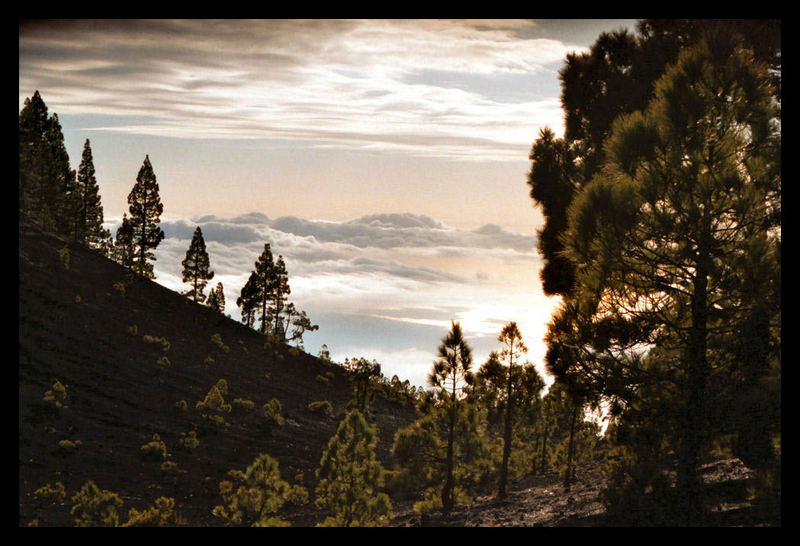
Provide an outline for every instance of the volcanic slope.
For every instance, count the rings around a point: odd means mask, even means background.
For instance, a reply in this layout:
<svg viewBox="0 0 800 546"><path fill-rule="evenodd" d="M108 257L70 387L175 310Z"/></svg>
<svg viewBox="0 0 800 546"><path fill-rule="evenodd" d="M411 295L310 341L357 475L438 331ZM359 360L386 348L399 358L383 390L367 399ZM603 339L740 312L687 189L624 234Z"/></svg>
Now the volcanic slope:
<svg viewBox="0 0 800 546"><path fill-rule="evenodd" d="M160 496L175 498L176 511L191 525L222 525L226 522L212 515L213 506L221 503L219 484L231 469L243 470L262 452L278 459L283 480L304 485L313 498L314 474L326 445L346 411L351 389L344 369L287 346L270 347L259 333L150 280L134 277L117 263L21 223L19 235L19 525L72 525L71 498L87 480L122 497L121 521L125 522L129 508L146 509ZM389 451L395 431L414 419L413 407L377 398L367 418L379 428L378 457L386 467L390 464ZM195 406L221 378L230 386L224 401L252 400L252 410L235 403L220 427L203 418ZM164 472L160 462L142 459L141 447L156 435L166 444L168 460L178 466ZM310 526L325 519L310 503L283 515L295 525ZM68 495L61 503L42 503L32 495L40 486L62 482ZM274 398L281 402L285 424L277 425L263 416L261 407ZM66 386L67 397L60 409L44 399L57 381ZM308 410L310 402L328 400L334 411L328 416ZM180 438L194 430L200 442L196 449L181 449Z"/></svg>

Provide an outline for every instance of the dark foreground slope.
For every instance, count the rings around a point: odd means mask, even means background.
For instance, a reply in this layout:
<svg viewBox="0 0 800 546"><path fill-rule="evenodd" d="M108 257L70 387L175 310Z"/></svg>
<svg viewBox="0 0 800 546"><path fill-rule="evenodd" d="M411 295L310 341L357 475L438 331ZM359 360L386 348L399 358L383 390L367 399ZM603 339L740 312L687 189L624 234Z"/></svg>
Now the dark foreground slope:
<svg viewBox="0 0 800 546"><path fill-rule="evenodd" d="M243 469L262 452L279 460L282 477L291 483L302 472L302 484L313 493L314 473L324 448L344 414L351 390L342 369L296 350L265 348L265 338L244 326L151 281L134 278L115 263L76 245L68 245L68 264L63 241L21 225L19 243L19 521L24 526L36 518L40 525L71 525L70 499L88 479L101 488L118 493L124 502L120 519L125 522L129 508L146 509L159 496L174 497L177 509L190 525L222 525L210 512L221 500L217 487L229 469ZM236 397L253 401L256 409L233 408L222 428L203 420L195 406L222 377L229 383L228 404ZM413 410L378 399L369 419L379 427L378 457L387 465L393 433L413 417ZM163 473L159 462L143 460L139 449L158 433L177 469ZM64 484L68 495L61 505L44 505L35 501L32 492L45 484ZM281 427L261 416L261 406L273 398L280 400L286 422ZM324 519L311 505L285 516L296 525L312 525ZM65 406L58 410L42 399L57 380L68 387ZM193 450L180 449L181 434L197 429L201 445ZM335 411L328 417L307 410L310 401L329 400ZM146 341L145 335L167 340L170 347ZM58 446L61 440L81 441L77 448ZM165 369L156 362L165 356L171 364ZM226 348L211 339L217 334ZM175 407L183 399L188 408Z"/></svg>

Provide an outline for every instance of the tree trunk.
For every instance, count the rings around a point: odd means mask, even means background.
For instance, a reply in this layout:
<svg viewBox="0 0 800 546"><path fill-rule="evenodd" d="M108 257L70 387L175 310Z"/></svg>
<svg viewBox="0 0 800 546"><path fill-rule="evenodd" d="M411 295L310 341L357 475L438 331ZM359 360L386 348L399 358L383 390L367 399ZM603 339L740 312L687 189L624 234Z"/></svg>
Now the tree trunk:
<svg viewBox="0 0 800 546"><path fill-rule="evenodd" d="M573 406L570 424L569 440L568 445L567 467L564 478L564 487L568 492L572 483L573 473L572 465L574 448L574 433L576 417L577 417L578 404L574 404Z"/></svg>
<svg viewBox="0 0 800 546"><path fill-rule="evenodd" d="M443 512L448 513L454 506L454 491L455 487L454 476L454 449L456 396L456 379L454 375L451 397L450 417L446 458L446 480L442 492L442 498Z"/></svg>
<svg viewBox="0 0 800 546"><path fill-rule="evenodd" d="M703 418L705 402L705 392L708 373L707 350L707 270L703 261L699 260L693 284L694 291L691 308L692 324L689 333L689 341L687 350L688 370L686 402L684 409L682 439L678 457L677 480L677 492L680 499L682 523L689 525L696 521L701 509L699 484L697 474L697 467L701 445L704 437L705 427Z"/></svg>
<svg viewBox="0 0 800 546"><path fill-rule="evenodd" d="M504 425L504 441L502 463L498 491L498 497L503 500L507 494L508 465L510 457L512 436L512 379L513 356L509 363L509 369L507 383L506 407Z"/></svg>
<svg viewBox="0 0 800 546"><path fill-rule="evenodd" d="M542 442L541 454L540 463L540 473L544 473L546 468L546 460L545 462L546 454L547 441L548 433L548 429L546 424L545 426Z"/></svg>

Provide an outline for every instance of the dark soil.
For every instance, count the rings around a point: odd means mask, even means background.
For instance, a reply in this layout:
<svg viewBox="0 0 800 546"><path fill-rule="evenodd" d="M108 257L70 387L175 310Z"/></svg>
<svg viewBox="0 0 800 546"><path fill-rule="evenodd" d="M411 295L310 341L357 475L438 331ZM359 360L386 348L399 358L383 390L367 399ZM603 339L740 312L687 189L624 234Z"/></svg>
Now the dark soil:
<svg viewBox="0 0 800 546"><path fill-rule="evenodd" d="M210 512L220 502L219 483L230 469L244 470L260 453L268 453L279 461L282 477L291 483L302 472L302 484L313 494L314 474L324 449L344 414L352 392L343 370L300 351L266 349L263 335L151 281L132 277L119 265L78 245L69 245L69 264L63 263L58 251L66 246L64 241L22 225L19 242L19 525L38 520L39 525L72 525L70 498L90 479L103 489L115 492L125 501L120 519L126 522L128 508L146 509L160 496L175 498L177 511L192 525L212 526L225 524ZM394 431L414 418L414 409L378 398L367 418L379 427L378 458L388 466ZM195 406L221 377L229 383L228 404L236 397L254 401L254 410L233 409L222 428L202 419ZM139 448L158 433L178 469L164 474L158 462L142 460ZM60 482L68 493L63 505L43 506L32 495L40 486ZM296 525L313 525L325 518L309 503L304 509L282 515ZM275 397L281 401L285 425L270 424L261 414L261 406ZM57 379L68 387L65 407L56 409L42 399ZM181 433L196 430L201 444L194 450L180 450ZM309 412L308 403L328 399L335 410L328 417ZM79 448L67 451L59 447L59 440L81 441ZM145 335L167 339L170 348L143 340ZM163 370L156 360L165 355L171 364ZM219 333L227 351L211 341ZM185 399L186 411L174 406Z"/></svg>

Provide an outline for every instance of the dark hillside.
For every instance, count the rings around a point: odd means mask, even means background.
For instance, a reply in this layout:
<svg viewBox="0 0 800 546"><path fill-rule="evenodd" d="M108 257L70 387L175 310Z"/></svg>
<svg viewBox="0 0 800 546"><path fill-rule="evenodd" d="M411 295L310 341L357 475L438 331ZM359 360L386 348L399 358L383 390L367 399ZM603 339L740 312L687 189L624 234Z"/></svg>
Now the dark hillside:
<svg viewBox="0 0 800 546"><path fill-rule="evenodd" d="M149 280L133 278L120 265L87 250L21 224L19 236L19 525L26 525L36 518L40 525L71 525L71 498L87 480L120 495L124 502L119 519L126 522L128 508L147 509L158 496L174 497L177 510L191 525L223 525L210 511L221 501L218 485L229 469L243 469L263 452L279 460L282 478L293 484L297 473L303 473L303 485L313 494L314 477L323 449L345 412L351 391L343 370L295 349L265 347L265 338L254 331ZM378 399L369 418L380 430L379 457L386 466L394 431L413 419L413 409ZM227 404L238 398L253 401L253 410L234 406L221 427L204 420L195 406L221 378L229 384ZM163 472L159 462L143 460L139 448L151 440L158 433L177 469ZM44 506L32 497L36 488L60 481L68 494L62 505ZM261 406L276 397L283 405L284 426L272 425L261 413ZM283 515L297 525L313 525L325 518L309 504L299 512ZM67 399L60 410L43 399L56 380L67 386ZM307 404L317 400L329 400L335 410L329 418L308 411ZM181 434L196 429L200 444L195 450L180 449ZM61 440L80 441L78 448L59 447ZM169 345L147 342L145 336L165 339ZM157 362L163 356L170 361L166 369ZM217 333L224 347L212 339ZM175 407L183 399L188 408Z"/></svg>

